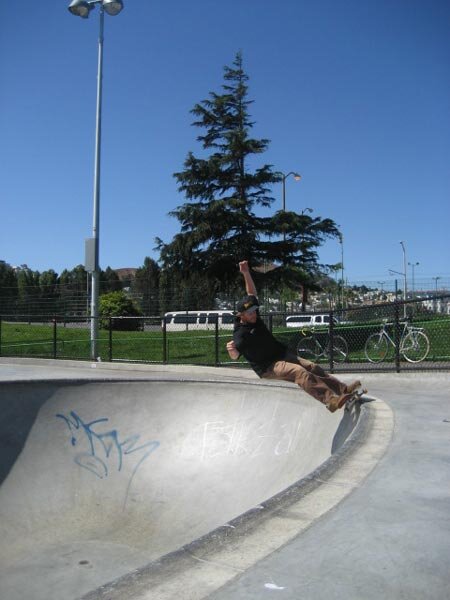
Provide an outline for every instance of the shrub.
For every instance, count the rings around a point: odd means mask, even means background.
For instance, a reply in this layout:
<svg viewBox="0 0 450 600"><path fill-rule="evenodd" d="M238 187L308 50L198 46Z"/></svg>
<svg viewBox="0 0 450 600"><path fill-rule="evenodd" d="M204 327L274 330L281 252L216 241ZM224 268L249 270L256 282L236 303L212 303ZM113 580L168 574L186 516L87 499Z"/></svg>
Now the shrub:
<svg viewBox="0 0 450 600"><path fill-rule="evenodd" d="M128 317L135 317L140 316L140 312L131 299L122 291L115 291L100 296L99 303L100 327L105 329L109 328L110 317L114 317L111 321L112 329L119 330L136 330L140 328L140 320L133 318L125 318Z"/></svg>

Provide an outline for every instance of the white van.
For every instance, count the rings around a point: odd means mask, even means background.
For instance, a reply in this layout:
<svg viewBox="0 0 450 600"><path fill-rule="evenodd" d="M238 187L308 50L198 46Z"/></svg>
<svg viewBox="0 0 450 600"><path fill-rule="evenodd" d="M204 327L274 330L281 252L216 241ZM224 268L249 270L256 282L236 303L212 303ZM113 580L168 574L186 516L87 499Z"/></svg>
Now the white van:
<svg viewBox="0 0 450 600"><path fill-rule="evenodd" d="M203 330L214 330L217 320L219 329L233 329L235 321L235 316L232 311L225 311L212 310L208 311L182 311L165 313L164 320L166 324L166 331Z"/></svg>
<svg viewBox="0 0 450 600"><path fill-rule="evenodd" d="M330 314L314 314L310 315L306 314L300 315L291 315L286 317L286 327L299 328L329 325L330 321ZM333 319L333 323L337 324L336 319Z"/></svg>

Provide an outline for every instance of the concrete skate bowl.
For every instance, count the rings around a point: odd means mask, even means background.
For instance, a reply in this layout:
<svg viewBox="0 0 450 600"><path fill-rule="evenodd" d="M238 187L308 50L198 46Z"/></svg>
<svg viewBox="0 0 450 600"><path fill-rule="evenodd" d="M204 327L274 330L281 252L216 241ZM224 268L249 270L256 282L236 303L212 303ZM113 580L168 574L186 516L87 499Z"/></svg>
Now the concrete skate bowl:
<svg viewBox="0 0 450 600"><path fill-rule="evenodd" d="M235 544L238 537L257 527L267 508L273 511L311 479L310 474L340 454L358 419L359 410L329 414L322 405L294 387L263 382L168 380L155 379L126 381L118 380L12 382L2 384L0 432L0 597L4 600L72 600L76 598L171 598L159 591L133 595L140 578L153 577L161 584L167 576L173 579L193 547L199 548L204 558L212 547ZM114 596L114 584L121 590Z"/></svg>

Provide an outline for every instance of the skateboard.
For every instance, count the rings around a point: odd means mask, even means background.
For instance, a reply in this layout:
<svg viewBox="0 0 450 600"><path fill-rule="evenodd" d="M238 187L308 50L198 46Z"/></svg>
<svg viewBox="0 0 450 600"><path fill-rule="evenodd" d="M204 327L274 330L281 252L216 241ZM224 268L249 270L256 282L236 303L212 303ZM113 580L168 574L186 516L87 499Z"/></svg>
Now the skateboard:
<svg viewBox="0 0 450 600"><path fill-rule="evenodd" d="M363 388L363 389L353 392L350 398L346 401L345 406L345 410L350 411L357 401L361 400L363 396L367 394L368 390Z"/></svg>

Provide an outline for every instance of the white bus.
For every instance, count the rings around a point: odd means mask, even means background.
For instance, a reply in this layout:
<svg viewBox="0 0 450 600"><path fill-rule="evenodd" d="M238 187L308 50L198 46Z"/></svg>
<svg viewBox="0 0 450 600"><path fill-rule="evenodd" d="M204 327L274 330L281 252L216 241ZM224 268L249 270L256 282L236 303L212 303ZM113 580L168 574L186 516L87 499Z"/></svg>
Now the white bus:
<svg viewBox="0 0 450 600"><path fill-rule="evenodd" d="M167 331L205 330L214 330L217 320L219 329L233 329L235 321L235 316L232 311L214 310L207 310L199 311L179 311L167 312L164 317L163 326L165 321Z"/></svg>
<svg viewBox="0 0 450 600"><path fill-rule="evenodd" d="M286 326L289 327L296 328L313 327L319 325L329 325L330 321L330 314L303 314L301 315L290 315L286 317ZM336 318L333 318L333 324L337 324Z"/></svg>

